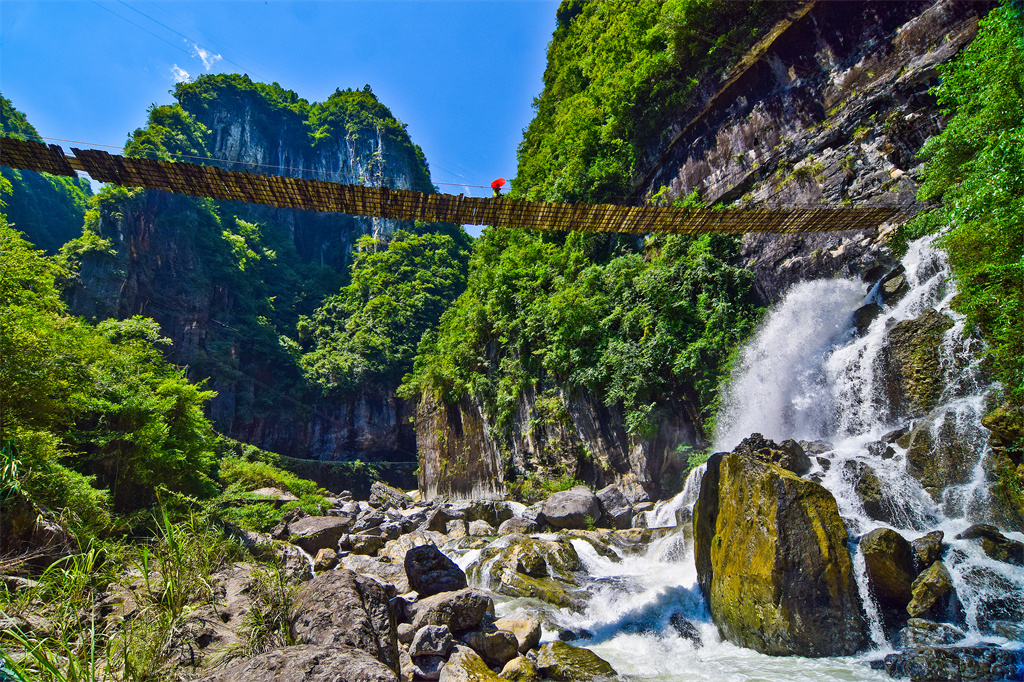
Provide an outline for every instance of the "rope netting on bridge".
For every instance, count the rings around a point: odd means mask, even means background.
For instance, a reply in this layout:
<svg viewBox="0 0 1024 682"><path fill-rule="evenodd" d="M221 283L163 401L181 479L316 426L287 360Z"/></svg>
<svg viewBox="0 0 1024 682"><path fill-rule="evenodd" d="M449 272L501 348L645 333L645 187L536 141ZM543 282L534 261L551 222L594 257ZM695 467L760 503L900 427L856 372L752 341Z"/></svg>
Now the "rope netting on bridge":
<svg viewBox="0 0 1024 682"><path fill-rule="evenodd" d="M75 177L78 170L86 173L96 181L215 199L262 204L276 207L406 220L558 231L578 230L599 232L700 234L710 232L736 234L751 232L789 233L872 228L898 217L900 210L892 207L679 209L657 206L592 205L520 200L503 197L484 198L358 185L227 170L216 166L119 156L96 150L71 149L75 156L67 157L60 146L4 137L0 141L0 165L39 172Z"/></svg>

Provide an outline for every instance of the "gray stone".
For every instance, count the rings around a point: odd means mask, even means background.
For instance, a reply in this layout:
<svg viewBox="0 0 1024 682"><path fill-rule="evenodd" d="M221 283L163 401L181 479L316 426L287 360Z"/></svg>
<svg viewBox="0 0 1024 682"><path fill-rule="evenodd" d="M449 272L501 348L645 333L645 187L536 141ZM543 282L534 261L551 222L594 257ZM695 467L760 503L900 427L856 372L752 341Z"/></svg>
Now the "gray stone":
<svg viewBox="0 0 1024 682"><path fill-rule="evenodd" d="M472 630L461 635L460 640L475 651L490 665L496 667L502 667L508 662L519 655L519 643L514 633L502 630Z"/></svg>
<svg viewBox="0 0 1024 682"><path fill-rule="evenodd" d="M436 656L447 657L454 645L454 641L450 629L445 625L427 625L415 632L409 647L409 653L414 658L418 656Z"/></svg>
<svg viewBox="0 0 1024 682"><path fill-rule="evenodd" d="M399 678L393 670L361 650L346 646L326 647L311 645L299 645L275 649L253 657L232 662L225 667L197 679L197 682L398 682Z"/></svg>
<svg viewBox="0 0 1024 682"><path fill-rule="evenodd" d="M881 606L886 609L894 609L904 612L912 597L911 587L916 576L913 554L910 543L894 530L881 527L862 536L860 545L865 561L866 569L872 592Z"/></svg>
<svg viewBox="0 0 1024 682"><path fill-rule="evenodd" d="M513 633L517 637L519 653L524 653L539 645L542 632L540 620L524 613L514 613L496 620L494 624L495 628Z"/></svg>
<svg viewBox="0 0 1024 682"><path fill-rule="evenodd" d="M341 566L360 574L370 576L382 584L394 586L396 594L404 594L411 590L407 579L405 570L403 565L359 554L350 554L341 559Z"/></svg>
<svg viewBox="0 0 1024 682"><path fill-rule="evenodd" d="M979 540L986 555L995 560L1018 566L1024 566L1024 543L1017 541L1011 540L1000 533L996 527L989 524L974 524L957 536L957 539Z"/></svg>
<svg viewBox="0 0 1024 682"><path fill-rule="evenodd" d="M450 559L441 552L436 546L431 544L411 548L404 557L404 566L409 586L422 597L428 597L439 593L459 590L467 586L466 574Z"/></svg>
<svg viewBox="0 0 1024 682"><path fill-rule="evenodd" d="M444 657L436 655L424 655L412 657L413 666L412 670L414 679L419 680L426 680L430 681L439 679L446 662Z"/></svg>
<svg viewBox="0 0 1024 682"><path fill-rule="evenodd" d="M470 536L477 537L490 537L495 536L498 534L495 528L484 520L480 519L469 523L468 531Z"/></svg>
<svg viewBox="0 0 1024 682"><path fill-rule="evenodd" d="M538 528L536 522L522 517L514 517L503 522L498 528L498 535L521 534L528 534L537 532Z"/></svg>
<svg viewBox="0 0 1024 682"><path fill-rule="evenodd" d="M295 641L327 647L346 645L361 649L397 672L399 668L396 626L384 588L373 579L344 569L324 572L308 583L296 596L291 621L291 630Z"/></svg>
<svg viewBox="0 0 1024 682"><path fill-rule="evenodd" d="M548 523L558 528L567 528L582 529L593 525L600 520L600 507L596 496L585 485L576 487L550 495L544 503L543 514Z"/></svg>
<svg viewBox="0 0 1024 682"><path fill-rule="evenodd" d="M479 655L468 647L459 646L442 669L439 679L440 682L507 682L493 672Z"/></svg>
<svg viewBox="0 0 1024 682"><path fill-rule="evenodd" d="M741 441L734 451L738 453L770 464L774 464L801 476L810 471L812 464L810 458L798 442L791 440L787 440L779 444L765 438L760 433L755 433Z"/></svg>
<svg viewBox="0 0 1024 682"><path fill-rule="evenodd" d="M397 638L400 643L407 646L411 643L416 632L410 623L400 623L397 627Z"/></svg>
<svg viewBox="0 0 1024 682"><path fill-rule="evenodd" d="M441 507L433 510L427 513L425 521L420 525L420 529L441 533L446 533L450 522L457 519L465 519L465 513L458 510L458 512Z"/></svg>
<svg viewBox="0 0 1024 682"><path fill-rule="evenodd" d="M626 529L631 527L633 515L632 507L617 485L612 484L595 493L609 526L616 529Z"/></svg>
<svg viewBox="0 0 1024 682"><path fill-rule="evenodd" d="M530 659L525 656L519 656L506 664L501 670L500 677L509 682L541 682L541 675L535 664Z"/></svg>
<svg viewBox="0 0 1024 682"><path fill-rule="evenodd" d="M384 509L395 508L404 509L411 506L411 500L404 492L379 481L375 481L371 486L369 500L370 505L379 508Z"/></svg>
<svg viewBox="0 0 1024 682"><path fill-rule="evenodd" d="M478 628L487 613L493 613L494 606L490 597L481 590L467 588L452 592L446 592L422 599L410 605L413 627L417 630L427 625L445 625L456 634Z"/></svg>

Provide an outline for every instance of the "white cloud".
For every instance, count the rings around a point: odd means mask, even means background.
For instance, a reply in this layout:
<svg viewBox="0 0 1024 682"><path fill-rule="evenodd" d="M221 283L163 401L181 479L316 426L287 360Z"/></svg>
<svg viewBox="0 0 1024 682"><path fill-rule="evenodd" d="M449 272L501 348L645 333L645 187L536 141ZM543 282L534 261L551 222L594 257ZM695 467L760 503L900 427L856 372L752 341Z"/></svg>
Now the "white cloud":
<svg viewBox="0 0 1024 682"><path fill-rule="evenodd" d="M171 68L172 77L176 83L185 82L191 80L190 74L176 64L174 64Z"/></svg>
<svg viewBox="0 0 1024 682"><path fill-rule="evenodd" d="M213 64L222 59L221 54L215 54L207 50L196 43L192 43L192 47L193 55L201 59L203 63L205 70L209 71Z"/></svg>

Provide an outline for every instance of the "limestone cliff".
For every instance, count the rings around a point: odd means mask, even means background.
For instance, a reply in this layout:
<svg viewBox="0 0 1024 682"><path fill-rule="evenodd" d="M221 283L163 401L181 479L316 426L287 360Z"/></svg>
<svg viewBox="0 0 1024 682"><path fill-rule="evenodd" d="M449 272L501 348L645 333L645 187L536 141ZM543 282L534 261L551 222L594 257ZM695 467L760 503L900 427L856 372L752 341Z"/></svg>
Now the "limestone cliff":
<svg viewBox="0 0 1024 682"><path fill-rule="evenodd" d="M396 221L211 201L152 191L107 190L85 223L90 238L76 249L78 277L68 295L74 312L92 319L146 315L156 319L173 344L168 358L217 392L209 408L219 430L236 438L288 456L337 461L360 457L413 460L415 446L409 408L394 394L394 386L381 386L352 395L326 398L307 385L297 366L296 320L310 313L346 281L354 243L365 234L384 239L402 224ZM178 86L176 105L151 109L149 127L135 132L125 151L130 154L175 158L179 154L234 169L432 191L425 161L403 128L369 90L339 91L325 102L309 104L277 86L264 86L236 76L217 76Z"/></svg>

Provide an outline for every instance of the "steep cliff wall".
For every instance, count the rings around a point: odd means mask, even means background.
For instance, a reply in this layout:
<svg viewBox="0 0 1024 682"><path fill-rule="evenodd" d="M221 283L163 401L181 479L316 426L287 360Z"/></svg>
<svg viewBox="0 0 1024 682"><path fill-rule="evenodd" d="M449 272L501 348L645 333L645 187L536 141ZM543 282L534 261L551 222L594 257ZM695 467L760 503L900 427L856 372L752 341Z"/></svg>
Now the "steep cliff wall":
<svg viewBox="0 0 1024 682"><path fill-rule="evenodd" d="M77 246L78 278L68 295L74 312L92 319L145 315L155 318L173 343L169 360L186 367L190 380L203 381L217 393L209 408L217 427L230 436L288 456L340 461L357 457L413 460L415 449L410 408L394 394L394 386L379 386L349 395L325 397L307 382L299 369L296 325L300 315L309 315L346 280L355 242L365 234L384 239L402 226L401 222L192 199L161 192L108 190L85 222L88 237ZM151 110L149 127L135 132L127 147L128 154L164 156L187 153L230 168L433 191L422 153L409 140L404 128L368 90L337 92L327 102L310 105L278 87L265 86L237 77L212 77L178 87L179 105Z"/></svg>
<svg viewBox="0 0 1024 682"><path fill-rule="evenodd" d="M666 197L683 197L696 190L704 201L742 206L893 205L915 212L921 164L915 155L929 137L938 132L943 120L929 91L939 81L936 66L951 59L975 37L978 20L993 4L940 0L936 2L818 2L752 50L746 59L704 86L702 95L646 152L638 167L638 196L649 195L667 185ZM773 303L796 281L837 275L878 276L893 261L875 231L776 236L752 234L743 237L743 263L754 272L761 297Z"/></svg>
<svg viewBox="0 0 1024 682"><path fill-rule="evenodd" d="M733 65L708 76L659 137L637 153L635 200L656 195L659 202L697 195L702 202L754 206L894 204L914 211L920 166L914 155L927 139L941 128L942 119L928 90L937 83L936 65L949 60L974 37L979 16L992 4L941 1L936 3L817 2L798 7L782 20L766 26L760 43L737 55ZM666 389L646 397L652 409L647 428L627 428L629 414L621 403L563 388L564 384L546 376L521 390L509 419L482 432L485 442L467 442L472 454L500 452L504 463L491 481L478 479L485 472L446 470L436 464L437 443L452 441L455 432L417 425L422 489L451 493L502 484L513 486L517 477L573 475L592 485L620 482L634 499L662 496L678 488L674 473L686 470L689 448L706 446L704 427L707 406L686 372L678 373L676 364ZM895 263L887 243L892 225L875 231L780 236L746 235L733 262L751 272L761 304L774 303L796 281L842 275L878 279ZM586 82L569 56L558 54L559 45L569 44L576 20L570 16L560 23L550 50L546 87L566 89L566 82ZM545 153L551 123L543 123L527 132L528 142L520 150L520 172L537 173L537 163L524 164L523 155ZM487 362L485 385L518 380L501 367L501 357ZM539 187L570 186L569 171L559 167ZM542 98L537 117L555 120L561 102ZM623 384L630 380L624 373L645 371L630 358L623 362ZM474 394L470 391L447 409L465 411ZM491 357L504 340L496 339L478 354ZM661 245L656 240L639 250L649 259ZM473 414L487 414L484 401L471 406ZM677 290L677 305L685 305L690 294ZM577 354L586 355L587 340L581 337ZM596 325L586 327L598 342ZM539 324L524 314L523 324Z"/></svg>

